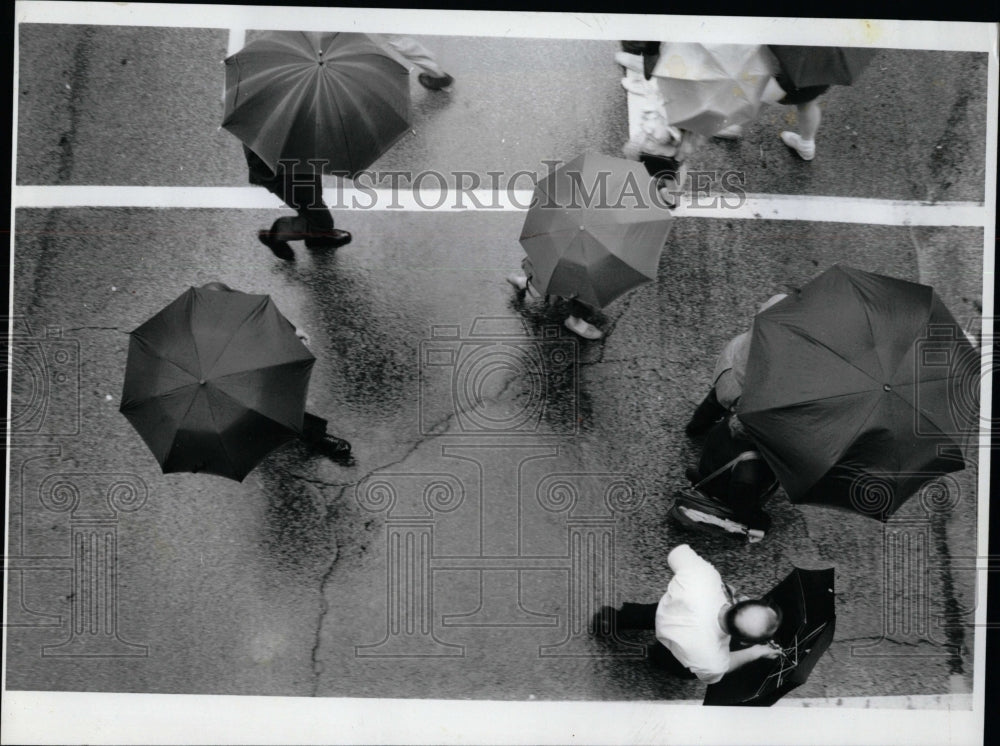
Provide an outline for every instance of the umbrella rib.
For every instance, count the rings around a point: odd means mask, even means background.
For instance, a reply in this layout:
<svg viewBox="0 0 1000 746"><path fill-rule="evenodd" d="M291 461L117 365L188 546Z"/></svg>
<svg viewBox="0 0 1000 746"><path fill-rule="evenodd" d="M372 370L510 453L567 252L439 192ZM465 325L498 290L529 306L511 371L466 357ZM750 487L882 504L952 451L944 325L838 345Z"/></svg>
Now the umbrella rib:
<svg viewBox="0 0 1000 746"><path fill-rule="evenodd" d="M222 346L212 363L213 368L222 359L238 333L250 320L260 314L266 306L270 299L269 296L260 296L260 300L243 318L232 330L229 337ZM202 368L206 378L211 377L210 372L205 370L204 365ZM197 355L197 347L195 349Z"/></svg>
<svg viewBox="0 0 1000 746"><path fill-rule="evenodd" d="M355 171L353 168L353 156L351 153L350 145L347 141L347 129L342 108L337 96L331 95L332 104L340 126L339 129L343 143L344 150L348 155L349 161L348 166L348 170L352 175ZM330 81L332 86L334 81Z"/></svg>
<svg viewBox="0 0 1000 746"><path fill-rule="evenodd" d="M242 114L245 109L256 107L262 99L272 99L274 95L268 95L268 89L278 83L280 78L289 79L289 85L281 96L279 100L262 124L267 125L277 112L285 113L283 109L290 95L298 84L294 79L303 75L303 71L308 68L302 63L289 63L263 71L249 74L245 77L240 78L237 82L238 87L246 88L257 79L261 79L272 85L265 87L261 87L251 95L246 95L240 100L234 98L233 107L226 117L226 122L231 123L235 116Z"/></svg>
<svg viewBox="0 0 1000 746"><path fill-rule="evenodd" d="M177 370L191 377L193 382L199 380L199 375L193 373L185 368L181 367L177 362L162 355L152 344L147 341L144 341L147 348L143 350L144 354L148 354L149 356L168 364L172 366Z"/></svg>
<svg viewBox="0 0 1000 746"><path fill-rule="evenodd" d="M177 436L181 431L181 426L186 419L198 397L197 398L197 392L189 400L188 405L183 414L177 421L177 425L173 439L171 442L164 459L165 464L176 445L177 441Z"/></svg>
<svg viewBox="0 0 1000 746"><path fill-rule="evenodd" d="M852 361L825 343L808 334L804 329L795 325L784 323L781 326L792 333L826 350L832 355L838 359L849 365L870 379L875 383L879 384L883 383L872 376L871 373L861 368Z"/></svg>
<svg viewBox="0 0 1000 746"><path fill-rule="evenodd" d="M826 396L820 396L805 400L796 401L784 404L779 404L761 409L749 410L743 414L773 412L777 412L792 407L827 401L843 397L856 396L860 394L869 393L877 390L877 387L870 390L865 390L855 391L838 394L833 394Z"/></svg>
<svg viewBox="0 0 1000 746"><path fill-rule="evenodd" d="M206 394L206 398L208 402L209 412L212 419L213 427L213 434L217 439L220 445L222 452L224 453L229 466L232 467L237 463L233 457L222 436L216 416L215 409L212 401L212 397ZM216 388L217 393L224 393L218 392ZM227 397L231 399L233 397Z"/></svg>
<svg viewBox="0 0 1000 746"><path fill-rule="evenodd" d="M223 385L227 379L233 376L241 375L251 371L256 372L262 372L285 366L294 365L306 362L311 358L311 352L310 357L294 358L262 366L255 366L238 370L230 371L220 375L214 376L210 379L216 386Z"/></svg>
<svg viewBox="0 0 1000 746"><path fill-rule="evenodd" d="M868 307L864 300L857 285L852 282L850 284L853 294L857 299L865 316L872 347L876 352L875 356L878 361L883 376L889 375L886 369L885 361L883 361L878 353L878 347L876 343L874 331Z"/></svg>
<svg viewBox="0 0 1000 746"><path fill-rule="evenodd" d="M130 409L141 406L146 403L166 396L178 392L182 389L194 385L194 381L179 385L173 388L157 392L141 398L132 400L128 403L127 408Z"/></svg>
<svg viewBox="0 0 1000 746"><path fill-rule="evenodd" d="M243 408L260 416L268 421L272 422L282 427L288 427L282 423L272 417L262 412L258 409L249 405L225 391L216 386L214 389L215 393L225 397L236 404ZM214 420L214 413L213 415L213 422Z"/></svg>

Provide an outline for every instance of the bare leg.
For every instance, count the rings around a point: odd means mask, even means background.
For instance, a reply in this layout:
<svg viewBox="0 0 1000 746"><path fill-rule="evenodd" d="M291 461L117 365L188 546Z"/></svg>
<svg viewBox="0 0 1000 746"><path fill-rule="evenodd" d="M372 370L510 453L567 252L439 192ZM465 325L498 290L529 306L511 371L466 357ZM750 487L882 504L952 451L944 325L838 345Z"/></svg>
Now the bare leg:
<svg viewBox="0 0 1000 746"><path fill-rule="evenodd" d="M803 142L814 142L817 133L821 122L821 109L816 99L807 103L798 105L799 134Z"/></svg>
<svg viewBox="0 0 1000 746"><path fill-rule="evenodd" d="M817 100L813 99L809 102L797 105L799 128L799 132L783 131L780 135L783 142L797 153L803 160L810 161L815 157L815 137L821 121L821 110Z"/></svg>

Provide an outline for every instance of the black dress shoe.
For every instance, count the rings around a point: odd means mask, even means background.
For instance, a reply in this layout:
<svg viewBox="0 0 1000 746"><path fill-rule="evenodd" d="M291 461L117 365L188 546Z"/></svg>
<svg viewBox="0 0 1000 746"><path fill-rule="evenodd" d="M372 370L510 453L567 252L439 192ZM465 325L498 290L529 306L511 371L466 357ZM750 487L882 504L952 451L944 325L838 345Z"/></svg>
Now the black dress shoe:
<svg viewBox="0 0 1000 746"><path fill-rule="evenodd" d="M305 247L311 250L334 249L338 248L351 242L353 236L350 232L338 229L333 229L320 236L314 236L305 238Z"/></svg>
<svg viewBox="0 0 1000 746"><path fill-rule="evenodd" d="M701 480L701 476L699 472L696 468L690 467L685 468L685 476L689 481L692 485L696 484Z"/></svg>
<svg viewBox="0 0 1000 746"><path fill-rule="evenodd" d="M346 440L330 435L326 435L323 439L317 442L315 446L321 453L332 460L340 462L345 462L350 461L352 453L351 444Z"/></svg>
<svg viewBox="0 0 1000 746"><path fill-rule="evenodd" d="M453 77L448 74L440 77L431 75L426 73L419 73L418 80L421 85L430 90L440 90L449 86L454 81Z"/></svg>
<svg viewBox="0 0 1000 746"><path fill-rule="evenodd" d="M295 261L295 253L287 242L277 239L271 231L261 230L257 233L259 241L269 248L275 256L286 261Z"/></svg>

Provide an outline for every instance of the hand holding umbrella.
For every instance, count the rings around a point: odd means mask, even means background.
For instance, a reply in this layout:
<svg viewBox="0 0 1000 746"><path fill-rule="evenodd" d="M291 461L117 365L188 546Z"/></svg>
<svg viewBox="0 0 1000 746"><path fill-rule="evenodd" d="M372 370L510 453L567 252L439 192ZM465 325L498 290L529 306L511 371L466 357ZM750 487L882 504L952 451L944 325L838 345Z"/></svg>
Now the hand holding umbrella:
<svg viewBox="0 0 1000 746"><path fill-rule="evenodd" d="M804 683L832 641L835 629L834 569L810 570L796 568L764 598L782 610L782 621L772 640L755 653L757 659L723 677L721 681L707 688L704 705L770 706L783 696Z"/></svg>

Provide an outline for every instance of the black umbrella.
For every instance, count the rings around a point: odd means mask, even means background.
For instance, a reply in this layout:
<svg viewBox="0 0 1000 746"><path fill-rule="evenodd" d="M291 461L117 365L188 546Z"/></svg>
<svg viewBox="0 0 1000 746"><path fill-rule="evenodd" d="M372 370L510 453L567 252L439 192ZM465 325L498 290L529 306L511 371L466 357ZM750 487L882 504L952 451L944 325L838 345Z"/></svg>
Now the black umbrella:
<svg viewBox="0 0 1000 746"><path fill-rule="evenodd" d="M769 48L778 60L781 70L796 88L801 88L825 85L851 85L870 62L878 50L869 48L819 47L812 46L770 45Z"/></svg>
<svg viewBox="0 0 1000 746"><path fill-rule="evenodd" d="M825 504L885 521L928 480L967 467L966 446L978 426L980 370L982 357L932 287L835 264L792 295L755 316L738 415L793 503Z"/></svg>
<svg viewBox="0 0 1000 746"><path fill-rule="evenodd" d="M795 568L784 580L764 597L782 609L782 622L773 639L782 649L778 658L758 660L745 665L723 677L719 682L708 687L703 705L770 706L787 693L804 683L820 658L832 642L835 626L834 589L834 569L810 570Z"/></svg>
<svg viewBox="0 0 1000 746"><path fill-rule="evenodd" d="M193 287L131 333L121 406L120 410L143 438L165 472L203 472L242 481L260 460L279 445L301 434L308 381L315 358L296 336L293 325L281 314L269 296Z"/></svg>

